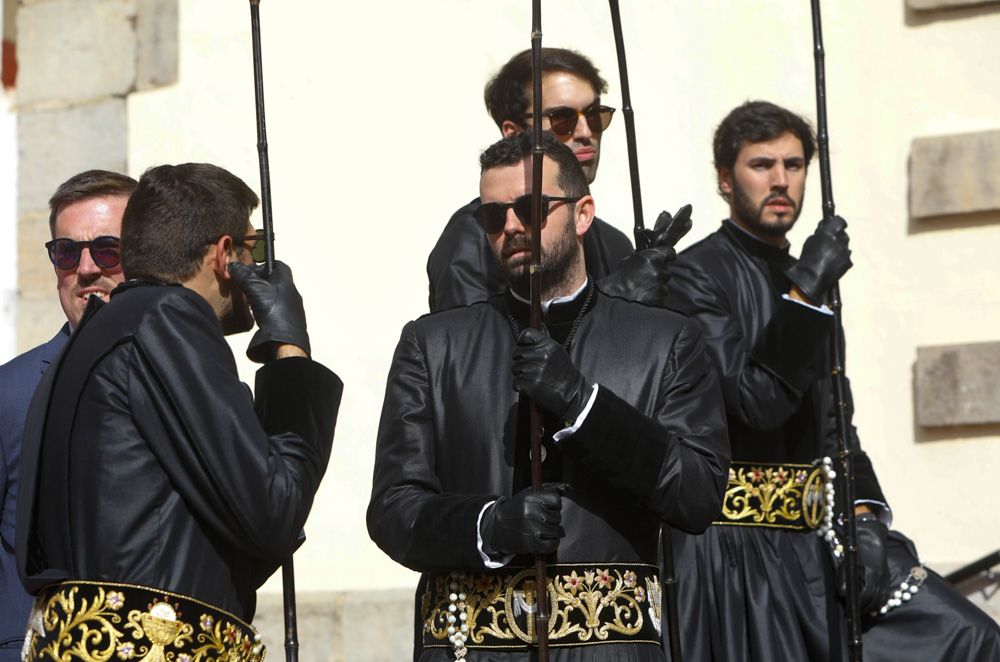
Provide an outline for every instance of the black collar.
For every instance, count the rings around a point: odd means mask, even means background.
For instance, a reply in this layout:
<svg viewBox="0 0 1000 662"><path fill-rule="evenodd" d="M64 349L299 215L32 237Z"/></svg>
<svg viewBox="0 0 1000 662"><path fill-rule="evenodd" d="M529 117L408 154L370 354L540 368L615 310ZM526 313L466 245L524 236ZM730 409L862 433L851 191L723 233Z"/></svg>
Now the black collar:
<svg viewBox="0 0 1000 662"><path fill-rule="evenodd" d="M788 265L795 260L790 255L790 244L780 248L756 238L746 231L739 227L731 219L725 219L722 224L722 230L725 235L738 244L749 254L770 263L775 263L784 267Z"/></svg>
<svg viewBox="0 0 1000 662"><path fill-rule="evenodd" d="M594 306L594 279L588 275L587 285L571 300L558 302L550 304L547 311L543 315L543 323L550 336L558 342L563 343L567 338L577 320L583 317ZM513 321L519 328L514 330L516 335L521 328L526 328L530 323L530 305L514 296L509 288L505 292L504 298L506 307Z"/></svg>

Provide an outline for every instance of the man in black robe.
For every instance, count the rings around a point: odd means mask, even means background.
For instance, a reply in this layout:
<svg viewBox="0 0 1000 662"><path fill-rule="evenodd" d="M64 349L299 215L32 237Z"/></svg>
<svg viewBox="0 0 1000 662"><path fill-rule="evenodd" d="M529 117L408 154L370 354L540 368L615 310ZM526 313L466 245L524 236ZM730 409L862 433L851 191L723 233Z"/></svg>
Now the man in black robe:
<svg viewBox="0 0 1000 662"><path fill-rule="evenodd" d="M542 48L542 88L543 128L554 132L575 153L589 184L596 178L603 133L610 123L614 110L601 104L601 95L607 92L607 83L589 59L574 51L558 48ZM448 222L428 258L429 300L431 312L478 302L505 291L506 283L487 242L474 217L480 201L476 198L456 211ZM512 57L488 83L484 92L485 105L504 137L524 131L533 125L532 108L531 51L525 50ZM611 273L622 260L633 253L632 245L625 234L596 217L584 239L587 272L598 280Z"/></svg>
<svg viewBox="0 0 1000 662"><path fill-rule="evenodd" d="M530 249L530 135L520 132L493 145L482 154L481 205L476 215L510 288L487 301L430 314L405 326L391 366L377 443L373 490L367 518L371 538L395 561L424 573L425 592L418 608L422 631L416 657L423 662L461 658L472 660L528 660L532 656L534 583L525 566L532 554L547 554L550 562L551 660L661 660L657 537L661 522L696 534L717 515L728 462L728 447L717 380L694 323L671 312L603 294L586 275L584 239L593 222L593 200L576 158L553 135L545 134L542 282L545 333L527 328ZM527 428L517 394L533 399L544 411L544 491L530 491Z"/></svg>
<svg viewBox="0 0 1000 662"><path fill-rule="evenodd" d="M97 659L154 656L180 660L206 655L258 660L263 653L252 627L256 588L293 552L329 456L342 385L336 375L310 359L303 307L287 266L277 262L269 276L252 266L264 241L248 222L258 198L240 179L208 163L155 167L144 174L123 213L121 259L127 281L116 289L107 305L92 299L61 358L47 372L33 402L25 429L16 535L17 568L28 592L38 595L30 624L28 658L71 656ZM259 329L250 342L248 357L264 364L257 374L255 400L238 378L235 362L224 335L252 329L255 316Z"/></svg>
<svg viewBox="0 0 1000 662"><path fill-rule="evenodd" d="M721 228L680 254L671 272L669 305L701 322L708 350L720 373L734 461L720 519L702 537L675 535L681 602L681 632L685 659L733 662L784 660L841 660L847 652L843 610L837 598L842 549L833 514L843 512L831 480L837 450L829 350L833 316L822 303L828 290L851 266L845 222L838 217L820 223L797 259L791 256L786 236L800 213L808 164L815 148L811 129L804 119L771 103L746 102L729 114L716 131L714 149L719 191L731 209ZM868 457L860 450L855 456L856 503L851 504L857 515L865 660L983 660L1000 658L996 625L935 574L920 565L911 541L887 528L892 517ZM855 448L859 448L855 428L848 430Z"/></svg>

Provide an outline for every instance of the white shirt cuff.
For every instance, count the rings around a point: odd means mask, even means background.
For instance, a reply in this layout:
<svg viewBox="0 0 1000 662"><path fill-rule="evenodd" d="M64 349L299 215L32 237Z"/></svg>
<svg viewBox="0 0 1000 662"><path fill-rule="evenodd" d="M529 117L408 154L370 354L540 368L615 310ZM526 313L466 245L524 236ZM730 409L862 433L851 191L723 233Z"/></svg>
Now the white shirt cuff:
<svg viewBox="0 0 1000 662"><path fill-rule="evenodd" d="M553 434L553 441L558 442L562 439L575 433L584 423L595 402L599 386L596 382L593 386L592 394L581 413L575 421L572 426L561 429Z"/></svg>
<svg viewBox="0 0 1000 662"><path fill-rule="evenodd" d="M821 313L828 315L833 315L833 311L828 306L824 304L818 307L803 301L798 300L791 297L786 293L782 295L783 299L802 305Z"/></svg>
<svg viewBox="0 0 1000 662"><path fill-rule="evenodd" d="M477 539L477 550L484 563L485 567L489 569L497 569L506 566L515 557L512 555L505 555L500 561L496 561L483 551L483 543L481 529L481 520L487 509L491 507L497 501L491 501L482 508L477 519L476 527Z"/></svg>

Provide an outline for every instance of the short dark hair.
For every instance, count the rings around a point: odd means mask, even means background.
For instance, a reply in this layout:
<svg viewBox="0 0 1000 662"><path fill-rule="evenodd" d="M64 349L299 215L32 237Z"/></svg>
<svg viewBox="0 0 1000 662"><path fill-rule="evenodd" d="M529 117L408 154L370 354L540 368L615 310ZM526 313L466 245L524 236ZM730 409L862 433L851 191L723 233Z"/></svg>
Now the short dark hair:
<svg viewBox="0 0 1000 662"><path fill-rule="evenodd" d="M121 261L126 278L148 278L169 282L182 282L196 273L201 265L207 246L225 235L240 238L246 235L249 216L258 203L257 195L239 178L219 166L201 163L187 163L179 165L163 165L148 169L142 176L125 210L122 224Z"/></svg>
<svg viewBox="0 0 1000 662"><path fill-rule="evenodd" d="M530 49L521 52L512 57L487 84L484 91L484 100L488 111L497 125L502 128L504 120L510 120L521 127L525 126L525 115L528 111L528 99L527 92L532 80L532 54ZM607 92L607 83L601 76L599 71L587 57L574 51L560 48L542 48L542 74L554 71L566 72L580 77L589 83L598 97Z"/></svg>
<svg viewBox="0 0 1000 662"><path fill-rule="evenodd" d="M589 194L589 185L577 158L571 150L551 132L545 131L543 134L542 147L544 155L552 159L559 167L556 182L567 197L581 197ZM496 142L481 153L480 158L481 173L494 168L514 165L532 156L532 132L518 132Z"/></svg>
<svg viewBox="0 0 1000 662"><path fill-rule="evenodd" d="M105 170L93 169L74 175L60 185L49 201L50 214L49 221L51 237L55 238L55 226L58 215L68 206L74 203L93 198L106 197L123 197L128 198L134 190L137 184L136 180L126 175Z"/></svg>
<svg viewBox="0 0 1000 662"><path fill-rule="evenodd" d="M806 166L810 162L816 147L814 132L809 122L802 117L786 109L766 101L757 100L746 102L734 109L724 118L717 128L713 140L714 164L717 170L733 168L740 150L744 142L757 143L772 140L787 132L794 134L801 141Z"/></svg>

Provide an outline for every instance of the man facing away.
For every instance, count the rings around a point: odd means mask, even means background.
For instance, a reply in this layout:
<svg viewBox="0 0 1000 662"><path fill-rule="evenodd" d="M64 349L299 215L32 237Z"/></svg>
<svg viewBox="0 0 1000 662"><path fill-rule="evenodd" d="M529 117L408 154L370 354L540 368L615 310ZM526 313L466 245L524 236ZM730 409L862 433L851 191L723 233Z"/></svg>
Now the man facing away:
<svg viewBox="0 0 1000 662"><path fill-rule="evenodd" d="M790 255L787 237L801 211L808 165L815 148L812 130L804 119L774 104L753 100L734 109L719 125L713 143L719 190L730 210L721 228L681 253L672 269L669 305L701 322L708 351L719 370L726 407L733 461L721 515L702 537L675 535L679 582L682 643L685 659L726 661L816 660L846 660L847 642L841 601L842 545L839 519L845 508L834 481L837 446L830 350L833 315L822 303L828 291L851 266L845 222L839 216L821 222L796 259ZM996 625L918 561L911 541L886 529L892 517L867 454L861 452L853 425L848 432L855 450L855 513L857 518L860 604L864 624L863 653L867 660L988 660L1000 658L1000 639ZM852 409L849 384L845 400Z"/></svg>
<svg viewBox="0 0 1000 662"><path fill-rule="evenodd" d="M605 294L586 276L585 238L594 220L594 202L576 156L554 136L545 133L543 144L542 292L545 332L529 329L528 278L530 260L531 136L516 132L487 149L481 157L481 202L475 214L509 289L489 300L428 315L405 326L390 369L379 432L368 526L373 540L397 562L423 573L426 589L418 606L421 635L415 657L423 662L453 659L504 661L533 659L535 583L526 565L534 553L548 556L552 620L549 637L554 662L577 660L651 661L665 659L660 639L660 590L657 575L657 539L661 522L693 533L701 530L717 515L728 462L728 447L717 380L695 324L671 312ZM530 487L528 422L518 394L536 401L544 415L544 490L535 494ZM640 355L625 347L642 347Z"/></svg>
<svg viewBox="0 0 1000 662"><path fill-rule="evenodd" d="M17 475L24 422L32 396L44 372L65 344L72 330L78 325L89 296L94 295L106 301L114 287L123 280L120 258L119 242L122 212L137 182L129 176L102 170L90 170L73 176L58 187L49 202L50 212L49 222L51 239L45 246L55 272L58 296L67 322L52 339L22 354L0 367L0 606L0 662L15 662L20 656L31 600L18 579L14 555L14 526L17 498Z"/></svg>
<svg viewBox="0 0 1000 662"><path fill-rule="evenodd" d="M607 84L591 61L577 52L559 48L542 48L542 127L556 135L574 152L589 185L596 177L603 134L610 124L615 109L601 104L601 95L607 92ZM427 268L430 290L430 311L482 301L505 290L507 284L473 215L479 204L478 198L454 212L428 258ZM536 119L532 115L532 71L531 50L525 50L512 57L487 84L484 93L486 107L504 137L530 129ZM585 237L586 271L599 280L613 271L620 261L633 253L632 245L624 233L596 217Z"/></svg>
<svg viewBox="0 0 1000 662"><path fill-rule="evenodd" d="M208 163L153 167L143 175L126 208L122 224L122 266L129 280L114 291L109 304L91 302L58 362L46 374L34 399L25 430L16 537L17 568L28 591L37 595L27 646L28 659L65 656L129 658L166 649L179 658L210 650L213 656L258 660L264 654L252 626L256 589L293 551L328 460L342 386L335 374L310 359L304 311L287 266L280 263L266 277L253 266L264 238L248 222L258 198L239 178ZM264 364L257 374L255 399L239 381L234 358L223 336L251 329L255 318L259 328L249 344L248 357Z"/></svg>

